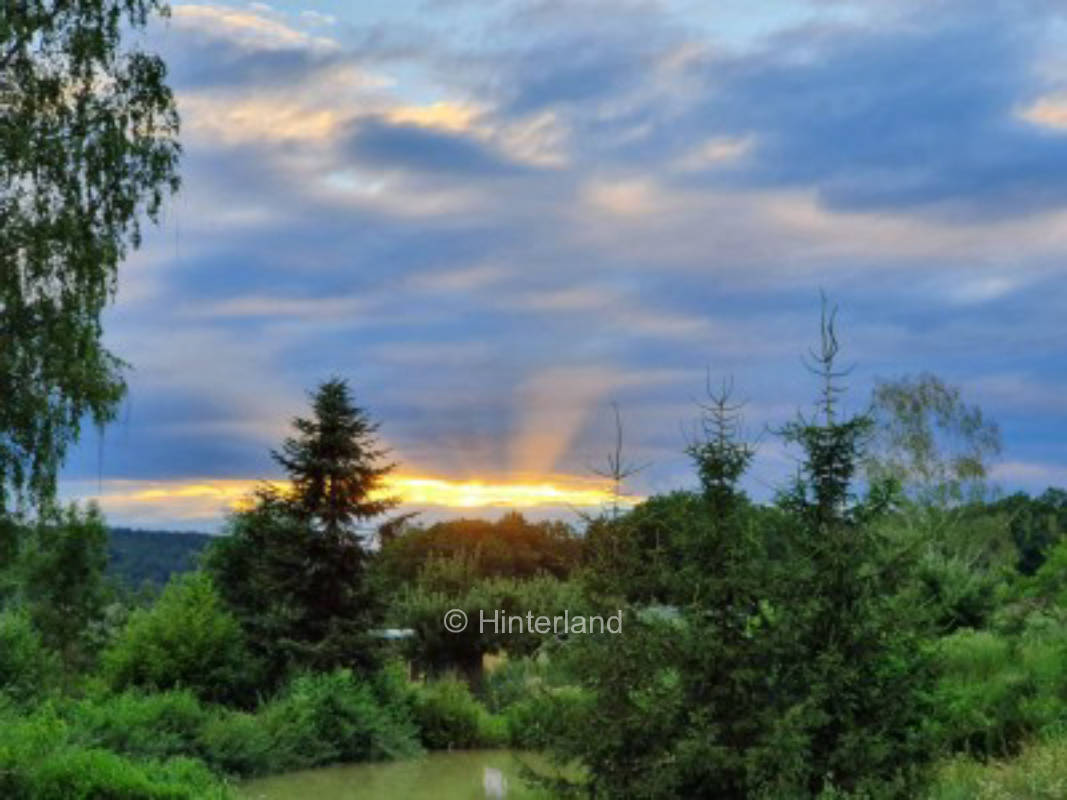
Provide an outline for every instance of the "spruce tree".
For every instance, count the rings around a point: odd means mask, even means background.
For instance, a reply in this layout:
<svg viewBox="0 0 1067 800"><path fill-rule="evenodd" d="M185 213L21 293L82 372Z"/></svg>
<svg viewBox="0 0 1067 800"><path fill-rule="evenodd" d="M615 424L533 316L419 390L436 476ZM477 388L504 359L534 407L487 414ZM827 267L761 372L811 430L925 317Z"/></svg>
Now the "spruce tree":
<svg viewBox="0 0 1067 800"><path fill-rule="evenodd" d="M897 549L874 522L887 498L874 486L865 501L858 498L852 487L873 423L869 414L841 415L838 404L846 371L835 367L839 348L835 327L835 311L827 312L824 298L819 351L811 353L822 384L816 415L785 425L782 435L803 450L801 473L793 490L781 499L791 518L786 535L789 545L785 578L778 588L781 624L776 628L780 651L788 660L774 681L773 694L778 720L769 740L805 740L804 752L791 770L773 759L764 766L769 788L792 770L791 791L804 784L813 797L828 789L890 797L912 797L923 765L930 755L921 724L932 679L926 643L927 619L907 593L911 554Z"/></svg>
<svg viewBox="0 0 1067 800"><path fill-rule="evenodd" d="M295 417L292 423L299 435L287 438L281 450L272 452L273 457L286 471L291 482L293 510L306 517L323 532L333 537L353 532L353 525L380 515L396 505L396 500L374 496L382 487L382 480L396 465L382 462L387 451L378 447L375 437L379 425L369 419L365 411L355 405L345 380L334 378L321 384L312 397L313 418Z"/></svg>
<svg viewBox="0 0 1067 800"><path fill-rule="evenodd" d="M312 416L293 419L296 435L287 439L281 450L271 453L289 475L293 487L287 492L264 487L255 495L252 507L233 516L230 535L213 545L207 562L223 595L240 620L253 650L264 661L270 681L278 682L296 668L328 669L339 666L373 667L377 648L368 631L382 619L382 602L372 588L367 571L367 556L357 524L375 517L395 505L396 500L377 496L392 465L381 461L386 452L375 443L376 424L353 401L346 382L337 378L323 383L312 396Z"/></svg>

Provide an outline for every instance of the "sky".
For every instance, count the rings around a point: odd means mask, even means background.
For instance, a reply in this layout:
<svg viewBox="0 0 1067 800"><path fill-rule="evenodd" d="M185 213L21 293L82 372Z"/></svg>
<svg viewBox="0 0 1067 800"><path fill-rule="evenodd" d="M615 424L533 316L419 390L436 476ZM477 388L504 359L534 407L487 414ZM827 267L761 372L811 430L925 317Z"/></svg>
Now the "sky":
<svg viewBox="0 0 1067 800"><path fill-rule="evenodd" d="M349 3L174 3L171 17L142 38L167 60L183 124L182 188L142 247L121 266L118 298L104 319L107 345L130 364L129 393L115 422L100 434L90 429L68 459L61 486L67 498L97 498L113 524L219 531L227 509L255 480L282 477L269 455L307 406L307 391L331 376L345 377L398 463L396 490L427 515L495 514L512 502L539 514L571 514L604 501L595 473L614 444L613 402L621 409L627 460L644 466L625 486L636 497L695 484L685 452L708 380L731 379L759 453L744 485L756 497L769 497L797 466L772 429L812 406L818 388L801 359L817 338L821 290L837 305L843 364L852 366L845 408L863 410L875 380L933 371L1001 425L1005 448L991 476L1007 492L1067 484L1067 47L1067 11L1045 0L1011 2L586 0L363 0Z"/></svg>

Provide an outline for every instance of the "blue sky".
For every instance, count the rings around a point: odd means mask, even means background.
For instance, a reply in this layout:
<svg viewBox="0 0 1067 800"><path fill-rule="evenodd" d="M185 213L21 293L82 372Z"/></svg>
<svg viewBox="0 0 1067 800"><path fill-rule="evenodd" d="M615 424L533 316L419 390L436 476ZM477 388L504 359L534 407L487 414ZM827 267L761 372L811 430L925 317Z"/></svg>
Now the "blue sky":
<svg viewBox="0 0 1067 800"><path fill-rule="evenodd" d="M69 459L62 486L69 497L98 496L115 523L214 529L235 486L278 475L269 457L315 382L340 374L375 417L404 474L444 480L583 486L612 443L610 402L621 404L630 458L651 464L628 487L641 495L694 482L682 450L706 376L731 376L746 406L746 427L763 440L748 488L765 497L793 468L793 459L764 429L809 406L817 388L799 360L817 332L820 288L839 305L844 359L855 366L848 403L860 410L875 378L933 371L958 386L1002 425L1005 448L993 474L1006 491L1067 484L1067 327L1067 67L1064 16L1052 2L690 2L405 0L397 3L179 4L148 40L166 56L183 119L183 187L160 225L121 269L119 297L105 320L110 347L132 364L129 399L102 439L90 432Z"/></svg>

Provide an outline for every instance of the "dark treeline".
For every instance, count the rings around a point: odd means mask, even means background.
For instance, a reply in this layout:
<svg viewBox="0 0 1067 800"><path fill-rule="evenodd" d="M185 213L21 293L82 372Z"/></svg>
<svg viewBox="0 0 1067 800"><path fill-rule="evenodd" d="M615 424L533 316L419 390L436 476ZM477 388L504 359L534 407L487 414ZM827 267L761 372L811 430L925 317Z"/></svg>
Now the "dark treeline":
<svg viewBox="0 0 1067 800"><path fill-rule="evenodd" d="M159 587L165 585L173 574L189 571L196 568L199 556L212 540L212 535L201 533L109 527L108 532L108 574L128 589L137 589L146 583Z"/></svg>

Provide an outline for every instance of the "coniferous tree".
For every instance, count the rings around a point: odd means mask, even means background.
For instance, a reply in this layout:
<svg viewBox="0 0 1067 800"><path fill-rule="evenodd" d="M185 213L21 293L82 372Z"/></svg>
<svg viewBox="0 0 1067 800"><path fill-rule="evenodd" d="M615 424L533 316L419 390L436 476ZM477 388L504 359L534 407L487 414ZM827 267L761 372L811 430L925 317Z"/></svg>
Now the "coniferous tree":
<svg viewBox="0 0 1067 800"><path fill-rule="evenodd" d="M377 426L353 402L345 381L334 379L322 384L312 396L312 417L293 419L297 435L286 440L281 451L273 454L292 479L291 491L262 488L253 499L252 507L233 516L230 533L210 549L207 562L223 595L241 621L251 647L262 660L272 681L280 681L290 670L302 668L328 669L337 666L371 667L375 661L375 645L368 632L381 619L382 607L368 576L367 557L356 523L370 519L395 505L395 500L375 496L392 465L380 463L385 452L374 442Z"/></svg>
<svg viewBox="0 0 1067 800"><path fill-rule="evenodd" d="M819 350L812 354L822 387L815 417L799 419L783 428L783 438L802 447L801 476L781 504L790 512L788 573L780 588L780 625L776 628L781 653L792 662L780 675L773 689L778 718L771 737L804 740L803 756L790 767L772 762L765 765L769 783L792 772L792 784L805 784L812 797L829 789L854 793L877 792L878 796L911 797L931 749L924 737L922 721L932 680L931 663L925 644L928 620L908 592L912 553L897 547L872 523L886 508L893 496L874 485L862 501L852 488L873 423L869 414L840 415L841 378L848 373L835 367L839 347L834 325L835 312L827 313L824 299Z"/></svg>
<svg viewBox="0 0 1067 800"><path fill-rule="evenodd" d="M761 745L760 732L765 729L766 638L759 635L767 587L756 511L738 484L753 455L753 447L740 438L740 405L732 402L729 385L709 393L699 439L686 447L700 477L701 492L679 492L651 499L626 514L593 522L590 586L632 603L622 636L588 637L574 643L575 674L581 676L592 696L580 725L564 732L554 744L570 759L577 753L591 772L590 796L611 798L750 797L749 765ZM599 736L588 737L588 729L595 726Z"/></svg>
<svg viewBox="0 0 1067 800"><path fill-rule="evenodd" d="M382 462L387 451L378 447L374 438L379 424L371 422L364 410L356 406L345 381L335 378L322 383L312 398L313 417L296 417L292 423L299 435L288 438L280 451L273 451L272 456L286 471L292 484L291 502L293 510L309 519L325 533L335 537L353 531L353 525L380 515L396 505L396 500L379 496L383 479L396 465Z"/></svg>
<svg viewBox="0 0 1067 800"><path fill-rule="evenodd" d="M753 453L739 437L738 410L726 391L711 396L701 440L688 447L701 479L701 494L680 492L650 500L595 532L592 587L633 603L621 637L575 642L576 668L591 695L587 716L555 742L566 759L578 756L589 770L588 795L609 798L713 797L718 798L913 797L933 749L924 719L933 678L925 618L913 595L910 554L882 535L878 522L893 494L876 489L860 500L852 484L871 423L866 415L842 416L838 407L843 373L834 366L838 348L833 315L823 310L821 348L813 354L823 383L817 413L786 426L781 433L804 453L796 485L773 508L753 506L737 485Z"/></svg>

